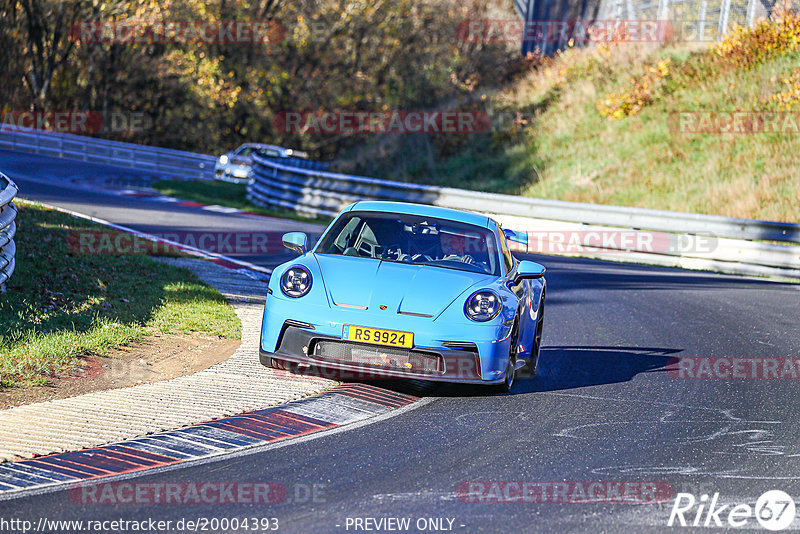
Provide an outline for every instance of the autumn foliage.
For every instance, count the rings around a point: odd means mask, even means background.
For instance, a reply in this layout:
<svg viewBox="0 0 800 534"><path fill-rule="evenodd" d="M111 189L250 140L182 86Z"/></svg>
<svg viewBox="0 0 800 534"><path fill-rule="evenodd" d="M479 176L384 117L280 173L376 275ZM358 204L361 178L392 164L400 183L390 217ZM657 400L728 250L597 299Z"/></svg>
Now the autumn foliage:
<svg viewBox="0 0 800 534"><path fill-rule="evenodd" d="M515 17L512 5L486 0L323 0L315 1L261 0L246 2L179 0L92 0L0 0L0 62L7 68L0 80L0 111L37 110L78 110L103 113L145 113L147 127L105 133L104 137L213 153L245 141L271 142L311 151L313 156L327 156L359 142L359 136L306 135L276 131L274 118L281 112L333 110L376 111L435 108L445 101L457 108L473 109L476 90L506 82L528 65L519 55L516 43L467 42L456 37L457 28L464 20L486 18L488 10L506 9L502 16ZM168 25L190 27L231 23L268 26L267 38L167 39L114 39L114 27ZM85 27L95 30L89 39Z"/></svg>

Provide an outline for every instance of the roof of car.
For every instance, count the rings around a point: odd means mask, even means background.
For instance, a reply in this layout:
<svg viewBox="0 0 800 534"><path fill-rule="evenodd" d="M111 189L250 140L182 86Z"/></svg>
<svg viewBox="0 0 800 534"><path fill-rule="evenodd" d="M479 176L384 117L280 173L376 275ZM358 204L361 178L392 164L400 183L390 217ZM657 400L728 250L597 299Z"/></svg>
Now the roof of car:
<svg viewBox="0 0 800 534"><path fill-rule="evenodd" d="M490 219L486 216L471 212L453 209L434 206L411 203L384 201L370 201L359 201L351 205L348 211L370 211L396 213L434 217L478 226L486 228L490 227L489 223Z"/></svg>
<svg viewBox="0 0 800 534"><path fill-rule="evenodd" d="M287 150L284 148L279 146L257 143L245 143L241 145L235 150L245 147L254 147L272 149L280 151Z"/></svg>

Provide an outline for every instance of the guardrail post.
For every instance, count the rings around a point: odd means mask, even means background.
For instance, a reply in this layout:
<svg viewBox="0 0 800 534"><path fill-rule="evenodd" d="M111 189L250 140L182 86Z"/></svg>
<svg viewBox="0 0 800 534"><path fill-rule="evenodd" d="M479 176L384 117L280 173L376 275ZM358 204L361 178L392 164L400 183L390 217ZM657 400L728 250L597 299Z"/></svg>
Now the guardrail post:
<svg viewBox="0 0 800 534"><path fill-rule="evenodd" d="M697 41L704 42L705 35L706 18L707 6L707 0L701 0L699 10L698 20L697 27Z"/></svg>
<svg viewBox="0 0 800 534"><path fill-rule="evenodd" d="M746 24L747 28L752 29L754 25L755 12L756 2L755 0L748 0L747 10L746 15Z"/></svg>
<svg viewBox="0 0 800 534"><path fill-rule="evenodd" d="M667 20L669 7L669 0L659 0L658 9L657 20L662 21Z"/></svg>
<svg viewBox="0 0 800 534"><path fill-rule="evenodd" d="M724 35L727 31L729 22L729 16L731 4L730 0L723 0L720 9L720 17L719 21L718 30L717 41L721 40Z"/></svg>
<svg viewBox="0 0 800 534"><path fill-rule="evenodd" d="M15 263L14 258L16 254L16 249L13 237L15 233L15 219L17 211L13 203L13 200L18 192L16 185L4 175L0 172L0 293L5 293L7 289L6 284L7 280L12 276L15 268Z"/></svg>

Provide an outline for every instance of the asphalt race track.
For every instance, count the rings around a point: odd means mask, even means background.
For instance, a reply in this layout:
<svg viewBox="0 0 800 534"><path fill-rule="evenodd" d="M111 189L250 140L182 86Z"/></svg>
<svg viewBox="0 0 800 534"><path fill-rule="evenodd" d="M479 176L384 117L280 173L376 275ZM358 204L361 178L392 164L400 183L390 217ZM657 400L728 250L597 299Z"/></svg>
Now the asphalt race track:
<svg viewBox="0 0 800 534"><path fill-rule="evenodd" d="M316 435L213 462L140 476L128 482L276 482L287 487L287 497L277 504L84 504L76 492L61 491L0 502L0 517L36 521L40 518L88 520L147 519L176 521L218 518L278 518L279 532L365 532L366 519L410 518L410 531L502 532L634 532L690 530L667 526L676 493L718 495L718 505L730 505L719 517L724 523L733 504L754 504L763 492L775 489L800 495L800 381L789 379L685 379L673 371L679 358L800 358L800 286L705 273L577 259L539 256L534 258L549 267L544 345L537 377L520 379L509 395L491 396L474 387L438 387L413 408L364 426ZM59 161L58 176L39 157L0 153L0 168L20 185L21 196L40 200L154 233L180 225L229 231L282 231L302 225L294 222L208 212L76 189L73 181L94 178L101 166ZM561 481L571 489L598 481L605 487L617 482L645 481L669 492L665 503L587 502L548 492L536 502L498 502L490 481L514 494L514 483L530 482L546 489ZM247 260L274 267L277 258L255 257ZM695 505L684 517L693 522L698 509ZM761 528L752 516L745 527ZM72 185L44 184L50 182L73 180Z"/></svg>
<svg viewBox="0 0 800 534"><path fill-rule="evenodd" d="M173 205L144 198L134 198L113 194L125 188L119 184L147 185L158 177L127 168L121 169L99 164L59 159L0 150L0 169L15 181L20 190L20 197L36 200L152 234L165 234L175 232L198 232L202 231L239 233L262 232L275 232L268 237L280 238L281 233L296 230L312 233L322 230L319 226L295 221L237 214L225 214L194 207ZM254 256L246 250L242 253L225 254L235 258L271 268L295 256L288 250L277 255Z"/></svg>

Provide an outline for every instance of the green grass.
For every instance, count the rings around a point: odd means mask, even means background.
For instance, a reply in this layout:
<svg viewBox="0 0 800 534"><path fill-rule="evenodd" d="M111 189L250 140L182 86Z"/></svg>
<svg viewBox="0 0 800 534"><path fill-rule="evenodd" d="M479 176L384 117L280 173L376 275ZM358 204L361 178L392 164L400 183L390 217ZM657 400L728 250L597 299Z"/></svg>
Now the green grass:
<svg viewBox="0 0 800 534"><path fill-rule="evenodd" d="M744 134L688 134L675 131L670 126L671 115L680 111L723 111L767 109L762 100L770 78L796 64L798 58L794 54L767 61L750 70L734 72L734 76L711 73L700 78L691 75L710 68L707 56L695 55L682 61L673 59L673 75L662 92L656 93L654 102L636 115L614 121L600 116L593 101L611 90L608 83L593 81L587 98L572 97L541 116L536 129L524 143L529 149L522 166L532 167L533 160L542 161L542 180L530 180L520 189L524 195L585 202L591 202L774 220L797 221L800 215L800 197L795 193L800 186L800 179L795 170L798 163L796 135ZM663 49L654 53L650 61L672 56L674 50ZM564 89L577 92L577 83Z"/></svg>
<svg viewBox="0 0 800 534"><path fill-rule="evenodd" d="M799 70L800 56L796 49L775 47L762 54L762 42L754 38L755 45L738 56L722 59L709 49L674 43L655 48L622 43L606 49L571 50L483 100L488 111L518 112L529 120L522 128L443 141L408 135L382 138L341 156L335 165L341 170L383 178L553 199L630 206L781 221L800 221L800 152L800 134L685 134L672 127L677 111L776 111L768 97L789 88L783 80ZM660 86L652 90L652 100L638 113L615 121L599 114L597 100L628 90L632 79L641 79L646 68L663 59L669 59L669 74ZM799 100L791 110L796 114L800 109Z"/></svg>
<svg viewBox="0 0 800 534"><path fill-rule="evenodd" d="M274 217L326 225L330 222L330 218L308 216L289 210L284 210L265 208L252 204L246 197L246 185L213 180L162 180L154 182L152 187L166 195L207 205L217 205L245 210L251 212Z"/></svg>
<svg viewBox="0 0 800 534"><path fill-rule="evenodd" d="M241 323L222 295L202 282L188 270L164 264L142 254L86 254L77 249L74 237L82 232L108 231L99 225L23 201L18 204L17 268L8 285L8 292L0 295L0 387L23 386L41 384L51 378L68 374L82 365L82 358L88 355L107 355L110 349L132 342L139 341L152 332L177 333L198 333L237 339L241 337Z"/></svg>

